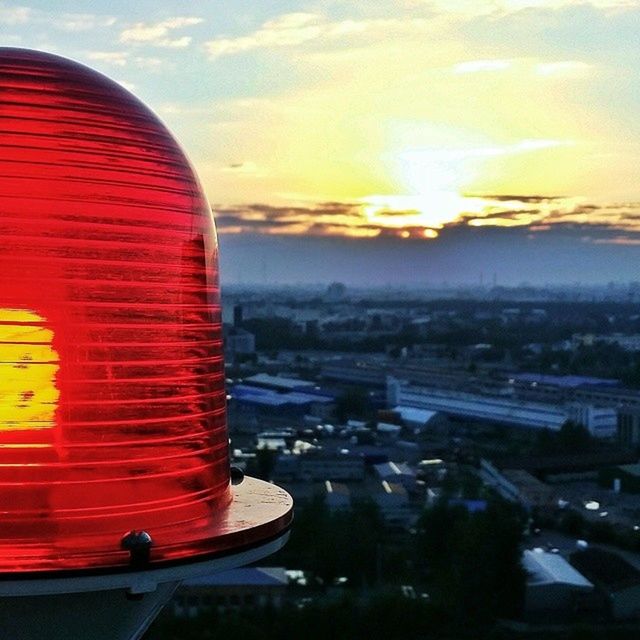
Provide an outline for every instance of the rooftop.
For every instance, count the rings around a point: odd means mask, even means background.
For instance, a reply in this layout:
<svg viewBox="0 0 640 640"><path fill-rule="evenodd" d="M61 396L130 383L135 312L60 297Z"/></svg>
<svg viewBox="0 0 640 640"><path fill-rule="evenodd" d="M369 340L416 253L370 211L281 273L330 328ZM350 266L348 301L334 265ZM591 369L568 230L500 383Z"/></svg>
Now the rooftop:
<svg viewBox="0 0 640 640"><path fill-rule="evenodd" d="M562 376L532 373L516 373L510 377L517 382L532 383L568 388L573 388L583 386L603 386L612 387L619 386L620 381L616 379L600 378L585 376L570 375Z"/></svg>
<svg viewBox="0 0 640 640"><path fill-rule="evenodd" d="M382 481L382 486L385 493L395 495L402 496L406 496L407 492L403 485L396 483L391 483L386 480Z"/></svg>
<svg viewBox="0 0 640 640"><path fill-rule="evenodd" d="M251 385L263 386L283 390L287 390L291 391L307 387L314 387L316 383L300 379L275 376L264 373L260 373L249 377L244 380Z"/></svg>
<svg viewBox="0 0 640 640"><path fill-rule="evenodd" d="M537 549L535 550L525 550L523 556L523 564L525 569L529 575L528 583L537 585L548 584L555 584L560 583L585 588L593 588L593 584L588 580L561 556L557 554L547 552Z"/></svg>
<svg viewBox="0 0 640 640"><path fill-rule="evenodd" d="M230 570L211 575L201 576L185 580L182 585L189 587L217 587L240 586L286 586L288 582L285 568L281 567L244 567Z"/></svg>
<svg viewBox="0 0 640 640"><path fill-rule="evenodd" d="M404 406L397 406L392 410L399 414L402 419L411 422L416 422L425 424L435 416L438 415L438 412L424 409L413 408Z"/></svg>
<svg viewBox="0 0 640 640"><path fill-rule="evenodd" d="M415 476L415 473L408 464L404 463L387 462L373 465L376 472L381 478L390 478L401 475Z"/></svg>
<svg viewBox="0 0 640 640"><path fill-rule="evenodd" d="M323 403L329 403L333 401L331 397L295 391L286 393L280 393L271 389L255 387L243 384L237 384L231 390L231 396L244 402L270 406L297 405L309 404L314 402Z"/></svg>
<svg viewBox="0 0 640 640"><path fill-rule="evenodd" d="M620 469L628 474L640 477L640 463L633 464L623 465L619 467Z"/></svg>
<svg viewBox="0 0 640 640"><path fill-rule="evenodd" d="M334 482L327 480L325 483L326 492L341 495L348 497L350 496L350 491L348 486L344 484L340 483Z"/></svg>
<svg viewBox="0 0 640 640"><path fill-rule="evenodd" d="M640 585L640 571L634 567L619 555L596 548L589 548L570 555L571 563L575 567L592 581L600 583L612 591L618 591L633 586Z"/></svg>

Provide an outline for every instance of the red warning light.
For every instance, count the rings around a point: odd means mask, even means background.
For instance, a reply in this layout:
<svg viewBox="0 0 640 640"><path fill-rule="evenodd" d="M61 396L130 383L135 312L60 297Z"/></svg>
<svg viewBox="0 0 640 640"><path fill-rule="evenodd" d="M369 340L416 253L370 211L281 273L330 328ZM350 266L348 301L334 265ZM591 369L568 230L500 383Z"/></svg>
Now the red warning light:
<svg viewBox="0 0 640 640"><path fill-rule="evenodd" d="M230 488L216 238L211 211L193 170L178 144L154 114L122 87L82 65L41 52L0 48L0 321L0 573L101 568L128 564L128 553L120 548L123 534L131 530L147 530L153 538L152 563L220 552L236 544L250 545L255 539L287 528L291 505L282 491L280 514L242 510L251 497L241 494L232 499Z"/></svg>

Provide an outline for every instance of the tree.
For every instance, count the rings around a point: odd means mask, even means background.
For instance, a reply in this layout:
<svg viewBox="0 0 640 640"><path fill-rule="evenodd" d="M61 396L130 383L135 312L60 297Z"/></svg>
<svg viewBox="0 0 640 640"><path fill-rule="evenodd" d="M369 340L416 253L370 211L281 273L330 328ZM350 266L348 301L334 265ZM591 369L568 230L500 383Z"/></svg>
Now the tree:
<svg viewBox="0 0 640 640"><path fill-rule="evenodd" d="M558 443L561 451L568 453L578 453L588 451L592 446L592 440L590 435L585 427L570 420L568 420L563 423L559 433Z"/></svg>
<svg viewBox="0 0 640 640"><path fill-rule="evenodd" d="M359 387L346 390L337 400L336 403L335 414L338 421L343 423L350 418L360 418L365 417L368 407L368 401L366 391Z"/></svg>
<svg viewBox="0 0 640 640"><path fill-rule="evenodd" d="M331 511L327 508L323 496L317 495L309 502L296 511L295 522L289 542L279 554L279 559L273 560L289 566L309 571L326 585L331 585L336 577L348 577L348 584L352 586L371 585L376 581L378 547L383 541L384 530L382 520L376 504L369 501L355 502L351 508Z"/></svg>
<svg viewBox="0 0 640 640"><path fill-rule="evenodd" d="M581 425L567 419L563 424L558 432L553 432L548 429L543 429L538 432L536 436L536 449L539 454L565 454L580 453L588 451L592 449L594 444L593 440L587 429Z"/></svg>
<svg viewBox="0 0 640 640"><path fill-rule="evenodd" d="M498 617L515 617L520 614L524 599L525 573L521 563L520 545L522 540L525 516L518 508L503 501L496 500L491 502L484 512L470 514L464 507L457 506L451 507L443 502L426 511L421 519L419 544L430 571L439 604L449 610L450 614L478 622L489 621Z"/></svg>
<svg viewBox="0 0 640 640"><path fill-rule="evenodd" d="M263 446L256 450L256 457L252 465L251 471L259 478L266 481L270 481L272 473L276 463L278 455L278 452L265 446Z"/></svg>

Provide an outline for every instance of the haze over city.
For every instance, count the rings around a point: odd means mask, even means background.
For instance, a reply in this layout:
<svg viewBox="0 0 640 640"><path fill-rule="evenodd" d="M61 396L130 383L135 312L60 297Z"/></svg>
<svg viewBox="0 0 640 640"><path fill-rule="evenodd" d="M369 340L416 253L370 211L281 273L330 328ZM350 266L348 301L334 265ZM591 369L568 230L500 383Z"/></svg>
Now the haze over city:
<svg viewBox="0 0 640 640"><path fill-rule="evenodd" d="M195 165L214 210L220 239L222 283L262 282L309 283L337 279L358 285L490 280L495 273L500 284L624 280L637 279L636 246L640 242L639 129L640 52L636 42L640 3L634 0L569 0L437 1L407 0L227 2L189 3L150 1L93 4L34 1L25 3L0 2L3 45L43 49L79 60L119 80L158 113L180 140Z"/></svg>

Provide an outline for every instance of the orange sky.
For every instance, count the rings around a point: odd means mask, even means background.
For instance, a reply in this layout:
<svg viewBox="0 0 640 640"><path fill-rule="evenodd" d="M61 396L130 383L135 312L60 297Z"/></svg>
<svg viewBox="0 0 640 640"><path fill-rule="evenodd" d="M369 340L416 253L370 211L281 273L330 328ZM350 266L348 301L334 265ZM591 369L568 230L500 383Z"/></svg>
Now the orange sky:
<svg viewBox="0 0 640 640"><path fill-rule="evenodd" d="M42 48L78 59L122 82L150 105L168 123L193 160L218 217L222 235L247 231L280 235L312 234L372 238L380 235L433 240L449 225L532 227L534 231L562 223L614 226L625 237L638 230L636 202L640 201L640 49L636 45L640 0L276 0L270 2L198 3L188 5L168 0L114 1L89 14L85 3L67 0L54 9L43 0L27 3L2 2L0 19L6 44Z"/></svg>

